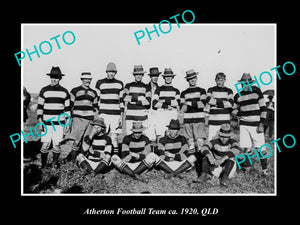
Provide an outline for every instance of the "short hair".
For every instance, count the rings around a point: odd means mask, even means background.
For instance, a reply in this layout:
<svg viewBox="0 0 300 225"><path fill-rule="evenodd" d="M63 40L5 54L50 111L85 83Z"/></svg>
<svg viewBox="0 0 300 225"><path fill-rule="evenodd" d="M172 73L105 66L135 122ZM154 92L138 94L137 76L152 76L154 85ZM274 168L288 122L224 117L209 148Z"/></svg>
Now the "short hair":
<svg viewBox="0 0 300 225"><path fill-rule="evenodd" d="M220 72L216 74L215 80L219 80L217 79L222 78L226 80L226 75L222 72Z"/></svg>

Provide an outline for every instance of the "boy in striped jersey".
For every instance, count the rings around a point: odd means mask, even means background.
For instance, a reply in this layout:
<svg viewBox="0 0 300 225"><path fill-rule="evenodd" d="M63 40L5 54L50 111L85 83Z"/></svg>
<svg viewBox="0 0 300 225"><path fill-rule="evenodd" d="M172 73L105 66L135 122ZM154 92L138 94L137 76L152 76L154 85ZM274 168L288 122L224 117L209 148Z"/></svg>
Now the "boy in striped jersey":
<svg viewBox="0 0 300 225"><path fill-rule="evenodd" d="M155 124L156 129L156 133L159 140L159 137L164 136L166 128L166 127L172 119L177 119L178 115L177 115L180 102L180 93L178 89L172 86L172 81L175 76L176 76L173 72L171 68L166 68L164 71L163 77L165 81L165 84L157 88L153 97L153 103L152 105L153 109L157 110L156 125Z"/></svg>
<svg viewBox="0 0 300 225"><path fill-rule="evenodd" d="M144 182L145 180L139 175L152 167L155 161L157 156L153 153L151 153L150 142L147 136L143 135L142 132L146 129L143 126L141 121L134 121L131 130L132 134L125 136L123 140L122 147L122 154L121 158L115 154L112 158L112 161L116 168L123 173L128 175L136 179Z"/></svg>
<svg viewBox="0 0 300 225"><path fill-rule="evenodd" d="M52 67L51 72L46 75L50 76L51 84L42 88L39 94L38 100L37 113L37 118L39 123L43 123L47 126L47 131L43 131L43 125L39 125L43 135L41 138L42 145L41 150L41 167L43 168L47 165L47 161L51 140L53 143L53 151L52 149L53 157L53 168L58 168L59 166L58 160L60 153L60 143L62 140L64 132L68 131L68 126L62 127L64 126L59 125L59 120L61 124L70 124L71 121L68 121L67 117L62 118L59 114L65 113L70 116L70 96L68 90L62 87L59 83L63 75L59 67Z"/></svg>
<svg viewBox="0 0 300 225"><path fill-rule="evenodd" d="M114 78L117 72L116 65L111 62L107 64L106 74L107 72L107 77L103 79L97 81L96 87L99 91L99 116L103 118L107 126L107 129L110 130L110 136L112 140L113 146L114 147L113 152L114 154L118 154L117 128L122 126L122 122L124 107L122 95L123 95L123 82Z"/></svg>
<svg viewBox="0 0 300 225"><path fill-rule="evenodd" d="M248 80L249 85L245 85L245 88L240 92L240 96L238 93L234 96L234 102L232 114L234 119L241 118L239 119L240 129L240 145L249 155L253 155L254 151L252 148L252 142L255 149L260 149L261 146L265 144L264 131L264 124L266 121L267 112L266 105L263 94L259 88L255 86L251 87L255 82L252 79L250 73L244 73L239 81L240 82L246 82ZM267 159L259 155L263 174L267 175ZM262 149L262 154L266 155L267 153L265 146Z"/></svg>
<svg viewBox="0 0 300 225"><path fill-rule="evenodd" d="M184 124L183 135L187 138L190 148L195 149L194 142L195 140L197 144L197 148L199 151L206 138L205 123L205 119L204 109L206 102L206 93L205 89L203 89L197 86L197 76L199 73L192 70L186 71L186 79L189 84L189 88L182 92L180 96L181 101L180 106L181 110L184 114Z"/></svg>
<svg viewBox="0 0 300 225"><path fill-rule="evenodd" d="M189 149L187 141L184 136L177 134L180 128L180 124L178 119L174 120L172 119L167 127L168 127L168 134L160 139L158 145L158 154L159 158L155 160L155 168L162 169L166 173L167 173L169 178L174 177L178 175L191 168L194 164L196 162L195 151L194 149Z"/></svg>
<svg viewBox="0 0 300 225"><path fill-rule="evenodd" d="M151 92L150 88L146 84L142 82L142 80L144 73L146 73L143 69L142 65L136 65L135 64L133 73L135 81L132 82L125 85L123 99L125 104L126 110L126 114L125 118L126 124L126 135L130 134L130 130L134 121L142 121L144 124L148 118L147 113L147 108L148 110L150 106L151 96Z"/></svg>
<svg viewBox="0 0 300 225"><path fill-rule="evenodd" d="M209 114L209 119L208 123L209 127L209 135L208 140L210 140L216 135L220 128L222 124L226 123L230 123L230 114L232 109L233 103L233 93L231 89L224 86L224 84L226 80L226 76L225 74L220 72L216 74L215 80L217 85L208 89L207 94L207 98L206 100L209 105L210 109Z"/></svg>
<svg viewBox="0 0 300 225"><path fill-rule="evenodd" d="M90 88L90 84L92 79L91 73L87 72L83 72L81 75L82 85L79 86L72 89L70 93L71 104L72 116L72 123L70 136L69 138L74 140L71 149L71 159L74 163L78 152L80 142L91 120L93 120L98 110L98 97L96 91Z"/></svg>
<svg viewBox="0 0 300 225"><path fill-rule="evenodd" d="M220 181L220 185L224 186L228 186L228 178L233 177L236 171L236 165L234 156L239 155L240 149L237 141L231 138L231 129L230 124L223 124L220 129L216 138L208 142L202 146L201 151L202 158L201 173L199 178L199 182L205 183L207 179L207 174L210 173L217 177L221 177Z"/></svg>
<svg viewBox="0 0 300 225"><path fill-rule="evenodd" d="M106 127L103 118L96 118L91 122L92 128L84 138L82 146L82 152L76 157L80 167L84 170L84 175L91 173L93 171L95 176L100 173L107 172L110 168L111 163L112 147L112 142L110 137L105 133Z"/></svg>

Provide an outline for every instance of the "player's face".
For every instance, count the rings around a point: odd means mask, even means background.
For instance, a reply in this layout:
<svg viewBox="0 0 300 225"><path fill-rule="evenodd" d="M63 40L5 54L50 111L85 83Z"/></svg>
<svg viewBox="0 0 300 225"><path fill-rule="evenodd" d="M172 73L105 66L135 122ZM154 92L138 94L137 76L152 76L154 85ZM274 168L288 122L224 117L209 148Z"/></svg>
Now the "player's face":
<svg viewBox="0 0 300 225"><path fill-rule="evenodd" d="M110 79L114 79L114 78L116 74L116 72L114 71L107 71L107 78Z"/></svg>
<svg viewBox="0 0 300 225"><path fill-rule="evenodd" d="M169 129L168 133L169 131L169 135L172 139L173 138L177 135L178 131L179 130L173 129Z"/></svg>
<svg viewBox="0 0 300 225"><path fill-rule="evenodd" d="M225 145L226 144L228 143L229 139L229 137L220 136L221 143Z"/></svg>
<svg viewBox="0 0 300 225"><path fill-rule="evenodd" d="M139 139L141 137L142 133L143 132L135 132L134 131L133 136L135 139Z"/></svg>
<svg viewBox="0 0 300 225"><path fill-rule="evenodd" d="M223 78L218 78L217 80L216 78L216 83L218 87L224 87L225 79Z"/></svg>
<svg viewBox="0 0 300 225"><path fill-rule="evenodd" d="M137 82L141 82L143 77L143 74L135 74L134 76L135 78L136 83Z"/></svg>
<svg viewBox="0 0 300 225"><path fill-rule="evenodd" d="M94 125L94 128L96 132L96 134L100 134L102 131L102 127L97 125Z"/></svg>
<svg viewBox="0 0 300 225"><path fill-rule="evenodd" d="M171 84L173 79L173 77L171 76L166 76L168 77L164 77L166 85L167 84Z"/></svg>
<svg viewBox="0 0 300 225"><path fill-rule="evenodd" d="M188 80L189 85L193 87L194 86L196 86L197 82L197 77L193 78Z"/></svg>
<svg viewBox="0 0 300 225"><path fill-rule="evenodd" d="M82 80L82 84L87 87L89 87L91 83L91 79L85 79L87 78L83 79Z"/></svg>
<svg viewBox="0 0 300 225"><path fill-rule="evenodd" d="M155 84L157 84L158 80L158 76L151 76L151 82Z"/></svg>
<svg viewBox="0 0 300 225"><path fill-rule="evenodd" d="M60 78L54 77L49 78L51 79L51 86L55 86L59 84L60 80Z"/></svg>

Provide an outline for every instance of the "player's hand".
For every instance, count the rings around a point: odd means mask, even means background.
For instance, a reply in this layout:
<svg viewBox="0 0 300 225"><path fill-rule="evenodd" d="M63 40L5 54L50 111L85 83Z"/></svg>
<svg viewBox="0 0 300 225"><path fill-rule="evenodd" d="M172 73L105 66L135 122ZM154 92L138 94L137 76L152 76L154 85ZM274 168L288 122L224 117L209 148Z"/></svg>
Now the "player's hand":
<svg viewBox="0 0 300 225"><path fill-rule="evenodd" d="M215 164L215 160L213 156L211 154L207 154L206 156L208 159L210 164L214 165Z"/></svg>
<svg viewBox="0 0 300 225"><path fill-rule="evenodd" d="M264 124L263 123L259 123L259 125L258 125L256 130L258 134L259 133L263 133L264 131Z"/></svg>

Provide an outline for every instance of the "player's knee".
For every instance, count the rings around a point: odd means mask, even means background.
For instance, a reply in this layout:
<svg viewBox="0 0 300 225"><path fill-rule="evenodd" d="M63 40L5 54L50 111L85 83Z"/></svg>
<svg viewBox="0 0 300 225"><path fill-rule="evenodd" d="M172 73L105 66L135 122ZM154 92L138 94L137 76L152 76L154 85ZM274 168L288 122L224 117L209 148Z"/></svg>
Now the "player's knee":
<svg viewBox="0 0 300 225"><path fill-rule="evenodd" d="M49 152L50 142L43 142L41 148L40 152L45 153Z"/></svg>
<svg viewBox="0 0 300 225"><path fill-rule="evenodd" d="M111 162L117 167L120 167L122 163L122 161L119 156L115 155L114 154L111 158Z"/></svg>
<svg viewBox="0 0 300 225"><path fill-rule="evenodd" d="M150 153L149 153L145 159L146 163L150 165L152 165L158 161L159 160L159 156L152 152Z"/></svg>
<svg viewBox="0 0 300 225"><path fill-rule="evenodd" d="M79 164L86 159L84 155L81 153L77 155L76 160L77 160Z"/></svg>
<svg viewBox="0 0 300 225"><path fill-rule="evenodd" d="M197 159L195 155L191 155L186 159L191 163L189 164L194 165L194 163L195 163Z"/></svg>

